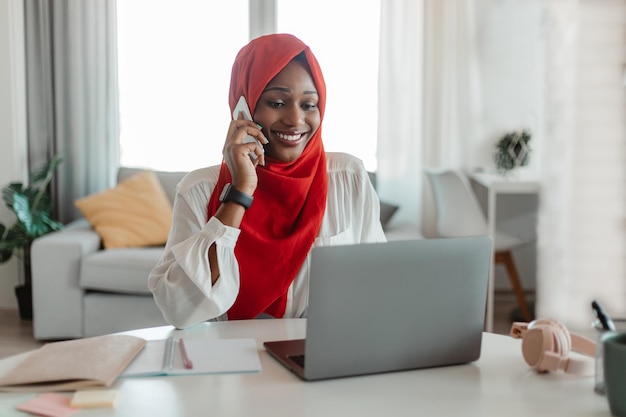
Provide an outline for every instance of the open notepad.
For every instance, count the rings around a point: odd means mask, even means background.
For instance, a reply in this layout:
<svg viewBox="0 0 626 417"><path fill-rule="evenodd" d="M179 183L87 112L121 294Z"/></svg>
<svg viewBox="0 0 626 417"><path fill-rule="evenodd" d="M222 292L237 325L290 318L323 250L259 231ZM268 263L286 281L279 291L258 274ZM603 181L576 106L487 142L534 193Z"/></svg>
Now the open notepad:
<svg viewBox="0 0 626 417"><path fill-rule="evenodd" d="M223 339L185 338L184 343L187 354L193 365L192 369L185 368L183 361L183 356L177 339L171 338L167 339L149 341L144 349L133 361L120 376L125 377L159 376L168 375L182 375L224 373L261 372L261 366L256 341L252 339Z"/></svg>

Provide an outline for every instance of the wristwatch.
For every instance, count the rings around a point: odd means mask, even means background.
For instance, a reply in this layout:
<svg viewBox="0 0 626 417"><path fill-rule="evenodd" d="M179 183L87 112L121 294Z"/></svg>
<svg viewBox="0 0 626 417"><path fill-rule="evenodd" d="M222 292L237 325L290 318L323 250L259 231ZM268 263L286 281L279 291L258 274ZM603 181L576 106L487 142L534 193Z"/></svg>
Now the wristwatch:
<svg viewBox="0 0 626 417"><path fill-rule="evenodd" d="M233 187L231 183L226 183L221 193L219 200L222 202L233 202L238 204L242 206L246 209L250 208L253 201L253 196L247 194L239 191Z"/></svg>

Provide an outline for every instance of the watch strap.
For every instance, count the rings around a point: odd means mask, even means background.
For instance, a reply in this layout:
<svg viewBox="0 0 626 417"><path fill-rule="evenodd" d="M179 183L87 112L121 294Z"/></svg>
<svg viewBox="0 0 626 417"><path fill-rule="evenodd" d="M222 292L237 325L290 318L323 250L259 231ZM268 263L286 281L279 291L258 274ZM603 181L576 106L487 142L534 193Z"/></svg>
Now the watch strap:
<svg viewBox="0 0 626 417"><path fill-rule="evenodd" d="M242 192L236 189L231 183L227 183L224 187L220 196L220 202L233 202L242 206L246 209L250 208L253 201L253 196Z"/></svg>

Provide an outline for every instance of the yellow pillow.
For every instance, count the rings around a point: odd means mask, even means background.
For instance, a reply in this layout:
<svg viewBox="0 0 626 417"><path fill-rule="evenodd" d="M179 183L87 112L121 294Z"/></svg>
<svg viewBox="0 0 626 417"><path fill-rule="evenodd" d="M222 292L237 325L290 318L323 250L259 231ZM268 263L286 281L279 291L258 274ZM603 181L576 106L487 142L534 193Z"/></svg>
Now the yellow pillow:
<svg viewBox="0 0 626 417"><path fill-rule="evenodd" d="M144 171L121 182L114 188L76 200L75 204L100 236L106 249L125 247L139 247L165 244L171 224L172 212L171 204L163 188L153 171Z"/></svg>

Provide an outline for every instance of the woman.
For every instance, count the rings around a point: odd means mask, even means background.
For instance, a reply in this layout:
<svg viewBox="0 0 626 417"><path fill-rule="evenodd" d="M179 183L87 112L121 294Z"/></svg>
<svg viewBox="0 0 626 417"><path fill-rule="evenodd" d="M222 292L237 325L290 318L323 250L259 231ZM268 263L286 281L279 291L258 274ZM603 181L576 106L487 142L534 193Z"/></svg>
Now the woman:
<svg viewBox="0 0 626 417"><path fill-rule="evenodd" d="M224 162L220 165L191 172L178 184L172 226L163 256L149 276L149 286L166 320L180 329L210 319L244 319L260 317L304 317L307 309L309 269L308 255L313 246L386 241L379 219L379 202L361 161L346 154L325 153L322 141L322 125L326 95L325 84L318 62L308 47L293 35L275 34L254 39L239 52L233 65L229 97L231 112L242 95L247 100L254 121L244 120L242 114L230 123L223 151ZM257 141L245 141L250 135Z"/></svg>

